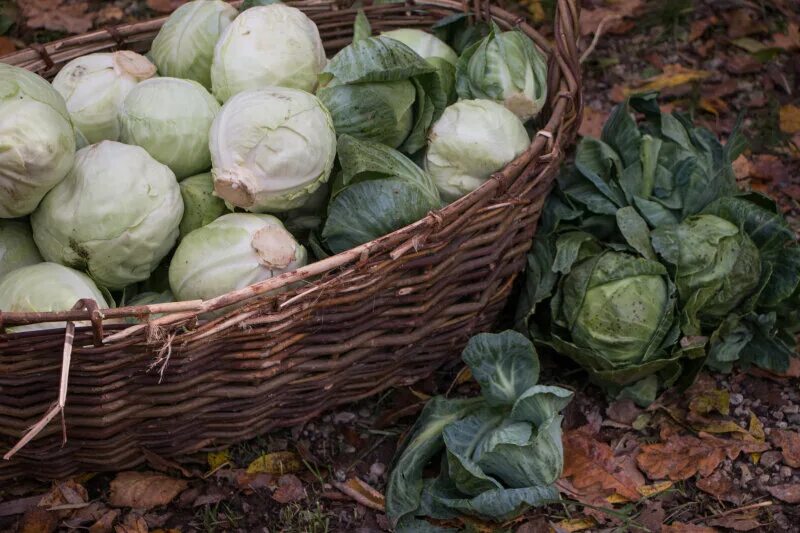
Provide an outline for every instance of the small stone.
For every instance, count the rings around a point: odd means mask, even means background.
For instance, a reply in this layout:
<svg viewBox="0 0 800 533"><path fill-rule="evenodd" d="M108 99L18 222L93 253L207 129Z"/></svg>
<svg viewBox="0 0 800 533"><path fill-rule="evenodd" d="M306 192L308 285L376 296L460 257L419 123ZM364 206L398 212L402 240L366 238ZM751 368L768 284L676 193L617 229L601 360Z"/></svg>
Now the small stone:
<svg viewBox="0 0 800 533"><path fill-rule="evenodd" d="M744 399L743 395L739 393L733 393L735 394L731 394L729 399L731 405L737 406L741 405Z"/></svg>
<svg viewBox="0 0 800 533"><path fill-rule="evenodd" d="M782 482L782 480L781 476L777 473L772 475L770 479L772 485L778 484Z"/></svg>
<svg viewBox="0 0 800 533"><path fill-rule="evenodd" d="M771 412L772 417L776 419L777 420L783 420L785 415L784 416L784 412L779 410L778 410Z"/></svg>
<svg viewBox="0 0 800 533"><path fill-rule="evenodd" d="M356 414L351 412L344 411L335 414L332 421L336 424L347 424L351 422L356 419Z"/></svg>
<svg viewBox="0 0 800 533"><path fill-rule="evenodd" d="M792 469L788 466L782 466L780 469L780 476L783 478L791 478L793 473Z"/></svg>
<svg viewBox="0 0 800 533"><path fill-rule="evenodd" d="M386 471L386 467L383 463L377 462L371 465L370 470L370 475L374 476L377 478L381 477Z"/></svg>
<svg viewBox="0 0 800 533"><path fill-rule="evenodd" d="M747 409L746 409L741 406L737 406L734 410L734 414L735 416L740 418L745 416L746 414L747 416Z"/></svg>
<svg viewBox="0 0 800 533"><path fill-rule="evenodd" d="M758 477L758 483L762 485L766 485L768 484L770 479L770 475L768 474L764 474Z"/></svg>
<svg viewBox="0 0 800 533"><path fill-rule="evenodd" d="M358 412L359 417L364 418L368 418L372 415L370 410L366 408L361 408Z"/></svg>
<svg viewBox="0 0 800 533"><path fill-rule="evenodd" d="M330 415L325 415L322 419L323 422L327 423L331 422L332 418L332 416Z"/></svg>
<svg viewBox="0 0 800 533"><path fill-rule="evenodd" d="M787 421L793 425L798 426L796 425L800 425L800 414L791 414L787 415Z"/></svg>
<svg viewBox="0 0 800 533"><path fill-rule="evenodd" d="M346 474L343 470L339 469L336 469L334 473L334 477L335 477L337 481L344 482L346 478Z"/></svg>
<svg viewBox="0 0 800 533"><path fill-rule="evenodd" d="M348 444L344 446L343 447L343 452L348 454L352 454L355 453L356 449L354 446Z"/></svg>
<svg viewBox="0 0 800 533"><path fill-rule="evenodd" d="M788 425L786 421L779 421L776 423L776 427L780 429L785 429L789 426Z"/></svg>
<svg viewBox="0 0 800 533"><path fill-rule="evenodd" d="M754 399L753 401L752 399L751 405L754 407L758 407L761 405L761 401L758 399Z"/></svg>
<svg viewBox="0 0 800 533"><path fill-rule="evenodd" d="M741 484L747 484L753 479L753 475L750 470L748 466L744 464L739 465Z"/></svg>
<svg viewBox="0 0 800 533"><path fill-rule="evenodd" d="M782 406L782 411L786 414L796 414L800 412L800 405L796 404L790 404Z"/></svg>
<svg viewBox="0 0 800 533"><path fill-rule="evenodd" d="M770 468L780 462L782 455L780 451L775 450L771 450L765 452L761 454L759 464L766 468Z"/></svg>

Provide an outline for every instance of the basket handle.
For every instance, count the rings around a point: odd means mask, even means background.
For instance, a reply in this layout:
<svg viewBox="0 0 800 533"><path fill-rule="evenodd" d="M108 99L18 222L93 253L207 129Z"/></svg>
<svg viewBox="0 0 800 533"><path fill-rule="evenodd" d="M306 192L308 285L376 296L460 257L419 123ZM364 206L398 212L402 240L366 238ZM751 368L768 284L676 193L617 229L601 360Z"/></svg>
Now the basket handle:
<svg viewBox="0 0 800 533"><path fill-rule="evenodd" d="M562 82L566 83L567 93L560 92L558 97L567 97L571 102L574 115L565 132L566 136L562 141L563 145L569 145L574 141L582 118L583 102L580 53L578 47L580 32L579 20L580 8L579 0L558 0L555 14L554 29L555 55L563 74Z"/></svg>

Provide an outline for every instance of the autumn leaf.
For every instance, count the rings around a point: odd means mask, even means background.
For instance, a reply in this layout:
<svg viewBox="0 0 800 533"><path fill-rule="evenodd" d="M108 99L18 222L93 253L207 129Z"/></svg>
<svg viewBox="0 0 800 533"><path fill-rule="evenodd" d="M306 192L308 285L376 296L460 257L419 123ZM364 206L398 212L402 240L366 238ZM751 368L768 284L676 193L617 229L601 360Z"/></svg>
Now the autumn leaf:
<svg viewBox="0 0 800 533"><path fill-rule="evenodd" d="M27 27L33 29L44 29L76 34L85 33L92 27L96 14L87 12L88 8L88 2L84 1L46 0L26 0L20 3Z"/></svg>
<svg viewBox="0 0 800 533"><path fill-rule="evenodd" d="M661 533L717 533L718 530L712 527L702 526L691 524L678 522L674 522L669 525L662 525Z"/></svg>
<svg viewBox="0 0 800 533"><path fill-rule="evenodd" d="M785 133L792 134L800 132L800 107L790 104L781 107L779 112L780 130Z"/></svg>
<svg viewBox="0 0 800 533"><path fill-rule="evenodd" d="M610 113L598 110L586 105L583 109L582 121L579 130L578 135L599 138L601 134L603 126Z"/></svg>
<svg viewBox="0 0 800 533"><path fill-rule="evenodd" d="M567 479L576 492L575 496L595 503L616 493L629 501L638 501L641 497L638 488L646 483L630 457L625 455L615 457L611 449L607 444L595 440L585 428L565 432L563 437L564 451L564 463L563 478Z"/></svg>
<svg viewBox="0 0 800 533"><path fill-rule="evenodd" d="M231 462L230 451L226 449L216 452L209 452L207 455L207 462L211 471L215 470L219 468L223 465Z"/></svg>
<svg viewBox="0 0 800 533"><path fill-rule="evenodd" d="M729 474L721 469L713 472L710 476L699 479L696 484L697 488L709 494L722 501L727 501L739 505L741 504L743 495L740 489L734 485L733 480Z"/></svg>
<svg viewBox="0 0 800 533"><path fill-rule="evenodd" d="M332 481L333 486L349 496L359 503L367 507L383 512L385 511L385 497L379 492L369 485L358 478L350 478L344 483Z"/></svg>
<svg viewBox="0 0 800 533"><path fill-rule="evenodd" d="M691 412L703 415L707 415L713 412L717 412L723 415L728 415L730 411L730 395L728 391L719 389L712 389L703 391L692 397L689 403L689 410Z"/></svg>
<svg viewBox="0 0 800 533"><path fill-rule="evenodd" d="M732 167L737 180L742 180L747 178L750 176L752 169L752 165L751 163L744 154L740 154L734 162L733 160Z"/></svg>
<svg viewBox="0 0 800 533"><path fill-rule="evenodd" d="M189 0L147 0L146 5L151 9L157 12L162 13L170 13Z"/></svg>
<svg viewBox="0 0 800 533"><path fill-rule="evenodd" d="M595 33L600 25L605 19L604 28L604 32L616 33L623 32L630 26L623 21L624 18L636 15L641 9L644 4L643 0L617 0L608 3L607 7L591 9L582 9L580 13L579 23L581 35L585 36L590 35Z"/></svg>
<svg viewBox="0 0 800 533"><path fill-rule="evenodd" d="M110 484L109 504L116 507L128 507L145 510L167 504L188 486L186 481L151 472L120 472Z"/></svg>
<svg viewBox="0 0 800 533"><path fill-rule="evenodd" d="M749 514L745 515L739 514L733 514L720 517L707 521L709 525L716 526L737 531L750 531L761 527L762 525L756 518L757 515Z"/></svg>
<svg viewBox="0 0 800 533"><path fill-rule="evenodd" d="M791 430L771 429L770 438L774 445L781 448L783 459L788 466L795 468L800 468L800 433Z"/></svg>
<svg viewBox="0 0 800 533"><path fill-rule="evenodd" d="M797 22L789 22L786 33L780 34L774 34L770 42L770 46L783 49L788 51L800 48L800 27Z"/></svg>
<svg viewBox="0 0 800 533"><path fill-rule="evenodd" d="M149 528L144 518L134 513L129 513L124 519L122 523L115 526L114 531L116 533L149 533Z"/></svg>
<svg viewBox="0 0 800 533"><path fill-rule="evenodd" d="M782 484L784 485L769 486L765 489L774 497L789 504L800 504L800 484Z"/></svg>
<svg viewBox="0 0 800 533"><path fill-rule="evenodd" d="M715 25L719 22L716 16L713 15L707 18L696 20L691 23L689 34L687 40L691 43L702 37L709 28Z"/></svg>
<svg viewBox="0 0 800 533"><path fill-rule="evenodd" d="M562 520L556 524L557 531L572 533L583 531L596 527L598 523L595 519L591 517L585 518L575 518Z"/></svg>
<svg viewBox="0 0 800 533"><path fill-rule="evenodd" d="M250 474L261 472L276 475L299 472L303 470L303 464L299 455L293 452L286 451L274 452L265 454L255 459L247 468L247 473Z"/></svg>
<svg viewBox="0 0 800 533"><path fill-rule="evenodd" d="M626 89L626 95L634 93L656 91L660 91L664 89L678 86L703 80L711 76L711 72L703 70L698 70L686 68L679 64L667 64L664 68L661 74L647 79L640 84L631 88Z"/></svg>
<svg viewBox="0 0 800 533"><path fill-rule="evenodd" d="M686 435L672 434L666 442L651 444L646 444L641 447L641 452L636 458L638 466L652 479L669 479L675 481L688 479L698 473L704 476L709 476L726 457L733 460L743 451L750 453L764 451L770 447L764 443L727 440L700 433L703 438Z"/></svg>
<svg viewBox="0 0 800 533"><path fill-rule="evenodd" d="M306 492L304 487L299 478L292 474L285 474L287 475L282 475L278 481L278 486L272 495L272 498L278 502L284 504L300 500L306 498Z"/></svg>
<svg viewBox="0 0 800 533"><path fill-rule="evenodd" d="M23 516L16 530L20 533L50 533L56 531L59 520L57 514L40 507L34 507L26 512Z"/></svg>
<svg viewBox="0 0 800 533"><path fill-rule="evenodd" d="M96 520L88 529L89 533L110 533L114 531L113 526L119 516L120 510L112 509L107 511Z"/></svg>
<svg viewBox="0 0 800 533"><path fill-rule="evenodd" d="M4 36L0 36L0 56L3 56L12 53L16 51L16 46L14 42L9 38Z"/></svg>

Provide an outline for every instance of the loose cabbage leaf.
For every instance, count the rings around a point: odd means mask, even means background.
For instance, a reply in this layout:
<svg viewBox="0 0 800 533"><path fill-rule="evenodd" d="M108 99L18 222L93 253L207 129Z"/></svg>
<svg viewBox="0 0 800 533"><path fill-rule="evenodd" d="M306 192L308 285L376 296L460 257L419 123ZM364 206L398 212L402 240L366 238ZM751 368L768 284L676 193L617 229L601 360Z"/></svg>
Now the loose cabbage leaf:
<svg viewBox="0 0 800 533"><path fill-rule="evenodd" d="M539 362L532 344L522 335L513 331L506 331L499 334L477 334L470 339L462 355L463 360L472 370L473 377L481 387L482 394L489 405L513 405L518 397L537 382L539 377Z"/></svg>
<svg viewBox="0 0 800 533"><path fill-rule="evenodd" d="M371 25L363 9L359 9L356 16L354 24L354 29L353 42L355 42L370 37L372 33Z"/></svg>

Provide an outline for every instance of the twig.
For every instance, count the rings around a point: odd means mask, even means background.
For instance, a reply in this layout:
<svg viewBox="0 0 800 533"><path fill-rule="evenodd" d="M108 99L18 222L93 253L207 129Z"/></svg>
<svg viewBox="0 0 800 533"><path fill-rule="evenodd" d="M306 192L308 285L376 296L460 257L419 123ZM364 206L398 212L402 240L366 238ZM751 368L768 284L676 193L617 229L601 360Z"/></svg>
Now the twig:
<svg viewBox="0 0 800 533"><path fill-rule="evenodd" d="M604 26L607 22L620 19L620 15L608 15L602 19L595 31L593 39L588 48L584 52L581 56L579 61L581 64L585 62L594 50L596 47L602 34Z"/></svg>
<svg viewBox="0 0 800 533"><path fill-rule="evenodd" d="M701 517L693 519L692 522L704 522L709 520L733 514L744 512L749 510L772 506L773 502L768 500L766 501L759 502L742 507L731 509L717 513L707 517Z"/></svg>
<svg viewBox="0 0 800 533"><path fill-rule="evenodd" d="M366 483L357 478L351 478L345 483L332 480L331 483L334 487L357 502L365 506L381 512L385 512L384 496ZM351 487L350 483L358 484L358 488Z"/></svg>

